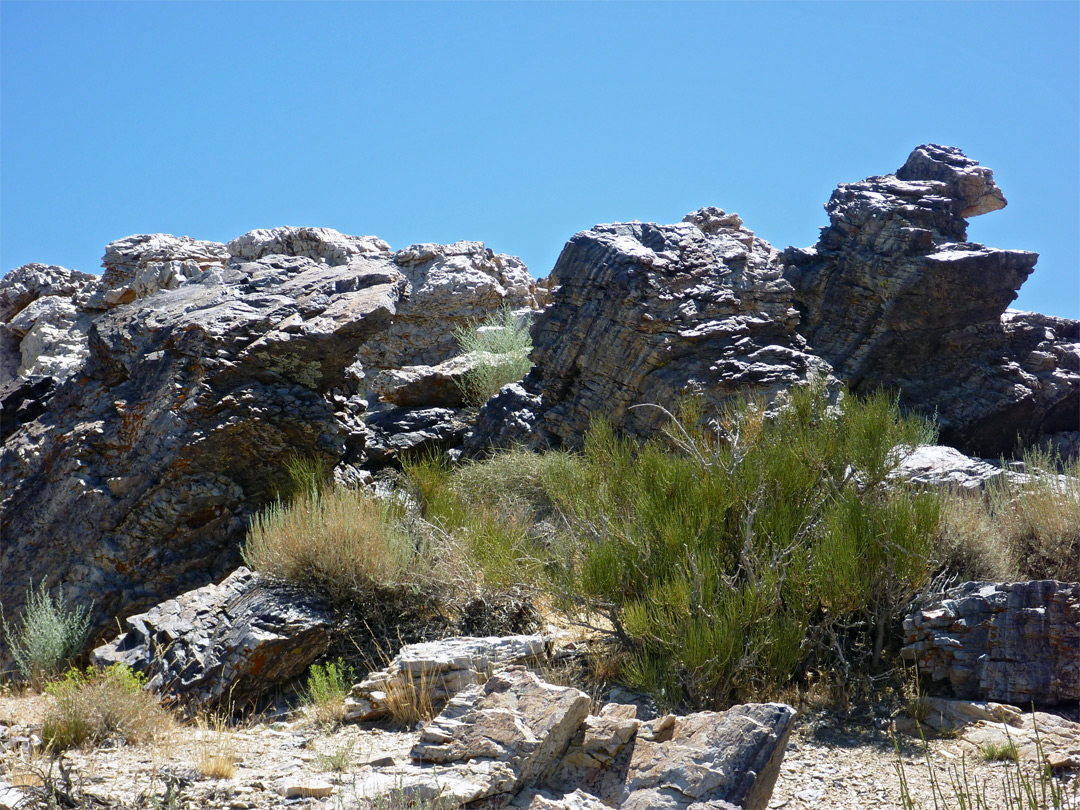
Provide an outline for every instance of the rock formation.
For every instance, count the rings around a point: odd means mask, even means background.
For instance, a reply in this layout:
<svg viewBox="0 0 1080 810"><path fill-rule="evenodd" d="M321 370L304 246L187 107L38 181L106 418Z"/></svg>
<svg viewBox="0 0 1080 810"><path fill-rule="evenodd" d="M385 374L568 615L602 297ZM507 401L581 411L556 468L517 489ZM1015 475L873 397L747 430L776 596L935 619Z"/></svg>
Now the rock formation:
<svg viewBox="0 0 1080 810"><path fill-rule="evenodd" d="M365 399L365 379L388 364L440 364L457 351L452 329L501 307L534 308L532 280L519 260L493 254L479 243L417 246L395 253L375 237L350 237L328 229L281 228L250 233L226 245L160 235L130 237L108 245L101 279L38 264L21 268L0 279L0 329L9 351L17 339L21 360L0 382L5 442L0 458L0 599L9 618L19 614L29 583L63 584L66 599L92 607L96 629L167 598L225 577L239 562L237 551L248 515L273 499L285 484L285 464L294 455L313 455L348 468L385 465L404 449L435 440L451 447L467 429L454 409L428 408L415 396L407 407Z"/></svg>
<svg viewBox="0 0 1080 810"><path fill-rule="evenodd" d="M973 455L994 456L1014 450L1018 434L1027 442L1059 431L1076 431L1080 417L1080 323L1005 310L1039 258L1036 253L995 249L966 241L966 219L1005 207L1005 198L994 182L992 173L954 148L926 144L915 149L896 174L838 186L826 206L830 221L814 248L786 250L783 256L784 276L795 288L795 303L801 314L799 331L854 392L885 388L899 392L902 404L939 419L942 441Z"/></svg>
<svg viewBox="0 0 1080 810"><path fill-rule="evenodd" d="M589 715L590 698L576 689L548 684L523 667L508 667L480 684L466 685L424 729L407 762L381 765L357 776L357 794L368 799L394 796L403 803L435 801L444 807L516 807L537 810L684 808L767 808L796 712L784 704L747 704L721 713L705 712L682 717L668 715L649 721L638 720L635 706L608 704L595 716Z"/></svg>
<svg viewBox="0 0 1080 810"><path fill-rule="evenodd" d="M903 655L917 662L920 672L936 681L948 681L956 697L1013 703L1021 706L1075 703L1080 697L1080 584L1048 580L1018 583L990 583L970 582L946 592L942 598L905 618Z"/></svg>
<svg viewBox="0 0 1080 810"><path fill-rule="evenodd" d="M127 632L92 652L92 662L102 667L122 663L147 676L149 687L191 712L229 702L238 707L275 686L282 685L305 673L309 665L328 648L336 616L332 608L310 593L257 575L242 567L219 584L205 586L158 605L146 613L127 617Z"/></svg>
<svg viewBox="0 0 1080 810"><path fill-rule="evenodd" d="M813 355L796 331L798 313L792 308L793 290L783 278L776 250L742 226L739 216L708 207L687 216L682 224L666 225L631 223L600 225L576 235L566 244L549 278L554 300L536 319L532 328L534 369L521 388L505 390L486 405L467 451L480 452L488 441L505 446L525 438L530 445L578 446L592 418L603 416L627 435L647 437L668 422L667 414L649 404L672 408L681 397L702 395L707 405L718 406L740 395L760 395L768 400L814 373L828 375L828 366Z"/></svg>

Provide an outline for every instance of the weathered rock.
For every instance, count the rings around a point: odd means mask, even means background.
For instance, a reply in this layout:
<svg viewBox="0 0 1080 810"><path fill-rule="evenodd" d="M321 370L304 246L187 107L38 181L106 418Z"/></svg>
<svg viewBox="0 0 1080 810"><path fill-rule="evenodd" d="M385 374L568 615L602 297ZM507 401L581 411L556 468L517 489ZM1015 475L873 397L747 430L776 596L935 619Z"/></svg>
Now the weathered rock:
<svg viewBox="0 0 1080 810"><path fill-rule="evenodd" d="M1026 712L1015 706L993 702L957 700L924 695L921 719L897 718L896 729L914 737L926 736L926 730L961 739L968 743L969 753L976 754L992 745L1000 747L1012 743L1021 761L1049 765L1053 768L1080 768L1080 724L1056 714L1038 711Z"/></svg>
<svg viewBox="0 0 1080 810"><path fill-rule="evenodd" d="M15 269L0 279L0 388L21 376L36 379L47 376L58 382L70 375L82 364L88 352L86 335L90 319L77 310L74 299L88 289L92 289L99 281L98 277L61 267L32 263Z"/></svg>
<svg viewBox="0 0 1080 810"><path fill-rule="evenodd" d="M681 717L669 715L646 723L637 720L635 706L607 704L597 716L588 716L589 699L577 690L546 684L524 668L513 667L495 674L486 684L468 686L451 700L441 715L425 727L412 751L413 763L378 768L360 777L357 793L368 798L393 795L403 802L439 799L442 807L502 807L507 805L534 810L577 810L667 808L693 810L766 807L778 772L795 711L781 704L743 705L722 713L702 713Z"/></svg>
<svg viewBox="0 0 1080 810"><path fill-rule="evenodd" d="M464 383L467 375L484 362L493 363L498 357L485 351L456 356L436 365L405 366L399 369L385 369L377 373L371 381L369 391L381 401L400 407L440 407L459 408L464 405Z"/></svg>
<svg viewBox="0 0 1080 810"><path fill-rule="evenodd" d="M437 641L406 645L384 669L371 674L362 682L352 687L350 697L346 699L347 721L366 721L383 717L387 712L387 694L395 692L400 695L427 695L436 708L440 708L452 697L468 686L485 683L496 670L512 665L534 663L545 656L547 648L545 640L540 634L496 637L453 637Z"/></svg>
<svg viewBox="0 0 1080 810"><path fill-rule="evenodd" d="M922 445L903 453L893 474L894 478L916 485L946 488L956 487L967 490L982 489L988 482L1006 474L1018 483L1026 483L1030 476L1001 468L1000 463L969 457L951 447L932 445Z"/></svg>
<svg viewBox="0 0 1080 810"><path fill-rule="evenodd" d="M473 325L500 308L537 309L536 284L519 258L494 253L480 242L458 242L451 245L421 244L410 246L394 254L393 262L407 280L405 299L400 305L393 325L380 336L380 340L363 346L356 355L366 380L373 381L381 371L416 366L436 366L459 354L461 350L454 331Z"/></svg>
<svg viewBox="0 0 1080 810"><path fill-rule="evenodd" d="M456 350L453 328L508 303L530 306L529 276L519 261L493 254L480 243L406 250L396 256L376 237L348 237L328 229L285 228L250 233L226 245L164 235L129 237L109 245L102 279L31 265L0 281L0 301L8 314L0 334L21 342L34 359L34 372L0 384L5 442L0 455L0 602L16 621L29 583L63 584L66 599L92 608L95 631L160 601L222 578L239 563L237 550L248 516L274 498L285 482L286 462L295 455L316 456L363 479L363 466L383 467L405 449L457 445L469 426L456 409L386 409L369 415L355 372L358 348L418 363L443 362ZM412 309L406 324L396 321L400 306Z"/></svg>
<svg viewBox="0 0 1080 810"><path fill-rule="evenodd" d="M898 391L903 405L938 418L943 441L973 455L994 456L1013 450L1019 434L1026 442L1061 431L1075 430L1080 406L1080 325L1075 321L1004 313L1037 261L1036 253L993 249L966 241L966 218L1002 208L1006 203L990 172L954 148L929 145L918 147L896 174L839 186L826 206L831 221L816 246L806 249L789 248L783 255L784 275L795 287L795 300L802 315L798 330L854 392L885 388Z"/></svg>
<svg viewBox="0 0 1080 810"><path fill-rule="evenodd" d="M904 656L917 662L920 672L936 681L948 680L956 697L1006 702L1021 705L1055 705L1080 700L1080 584L1048 580L1018 583L990 583L970 582L946 592L940 599L904 619Z"/></svg>
<svg viewBox="0 0 1080 810"><path fill-rule="evenodd" d="M120 663L148 676L150 687L180 702L189 712L228 701L240 705L304 673L311 662L327 649L334 620L333 610L318 597L294 587L266 579L242 567L218 585L210 585L178 596L126 620L128 631L93 651L92 661L100 667Z"/></svg>
<svg viewBox="0 0 1080 810"><path fill-rule="evenodd" d="M427 408L419 409L395 408L370 413L365 422L367 433L365 447L366 462L373 467L381 467L396 461L406 452L445 451L455 448L462 444L471 424L458 410L445 408Z"/></svg>
<svg viewBox="0 0 1080 810"><path fill-rule="evenodd" d="M524 382L525 395L541 397L536 427L549 444L577 446L592 419L602 415L625 434L643 437L652 434L669 419L662 410L638 405L659 404L670 408L681 396L702 395L708 406L717 406L739 395L760 395L768 400L814 373L827 374L827 366L811 354L795 329L799 315L792 307L792 288L782 277L777 251L743 227L740 218L716 209L701 209L675 225L631 223L597 226L574 236L565 247L550 277L554 302L536 318L532 330L534 371ZM507 444L498 430L489 436L478 433L465 452L487 443ZM509 434L520 435L520 424L533 421L531 406L528 416L507 415ZM488 412L480 417L486 425L493 417ZM491 407L505 411L505 401Z"/></svg>

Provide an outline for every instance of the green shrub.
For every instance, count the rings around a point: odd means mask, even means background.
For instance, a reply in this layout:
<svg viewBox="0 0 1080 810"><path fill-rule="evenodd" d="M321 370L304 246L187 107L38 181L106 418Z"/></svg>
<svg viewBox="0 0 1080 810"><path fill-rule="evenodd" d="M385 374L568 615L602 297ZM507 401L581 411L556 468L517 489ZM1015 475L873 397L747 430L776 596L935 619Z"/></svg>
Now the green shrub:
<svg viewBox="0 0 1080 810"><path fill-rule="evenodd" d="M903 416L890 396L850 397L831 407L820 383L793 391L785 407L769 419L760 403L741 402L710 421L698 403L686 402L667 436L641 444L624 439L602 421L591 426L581 454L510 452L454 470L433 460L405 466L406 476L426 518L457 537L490 584L527 580L548 588L557 603L579 620L583 609L601 617L627 652L623 672L633 686L651 691L673 706L722 706L734 699L765 696L813 668L847 668L879 658L888 630L907 600L928 578L930 549L938 529L940 498L884 486L896 462L895 446L932 442L933 430L924 422Z"/></svg>
<svg viewBox="0 0 1080 810"><path fill-rule="evenodd" d="M317 722L330 724L341 722L345 713L345 699L356 680L355 672L351 666L346 666L340 657L336 662L331 661L324 664L314 664L310 667L303 696L306 703L311 706Z"/></svg>
<svg viewBox="0 0 1080 810"><path fill-rule="evenodd" d="M154 695L144 690L145 678L124 665L117 664L104 670L89 668L84 672L74 669L68 670L63 679L49 685L46 691L55 699L43 723L41 734L43 741L54 751L116 739L131 743L148 741L171 727L172 720Z"/></svg>
<svg viewBox="0 0 1080 810"><path fill-rule="evenodd" d="M527 374L531 366L528 356L532 348L528 324L518 319L510 309L504 307L476 325L455 330L454 334L464 354L476 355L477 365L464 376L459 384L464 399L468 404L481 405L508 383L520 380Z"/></svg>
<svg viewBox="0 0 1080 810"><path fill-rule="evenodd" d="M62 587L55 599L46 591L44 579L36 589L31 586L27 594L27 601L21 622L14 630L8 626L0 611L0 625L21 675L38 687L48 678L59 674L81 650L86 641L89 627L89 610L85 607L68 609L64 604Z"/></svg>

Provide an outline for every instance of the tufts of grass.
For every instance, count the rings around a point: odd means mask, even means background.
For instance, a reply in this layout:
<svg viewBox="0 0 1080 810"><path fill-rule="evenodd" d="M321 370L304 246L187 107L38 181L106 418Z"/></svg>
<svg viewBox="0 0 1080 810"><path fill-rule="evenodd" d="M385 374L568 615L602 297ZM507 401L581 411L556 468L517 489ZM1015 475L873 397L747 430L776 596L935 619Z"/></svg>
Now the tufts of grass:
<svg viewBox="0 0 1080 810"><path fill-rule="evenodd" d="M173 728L173 720L154 695L144 690L145 678L120 663L105 670L88 669L84 672L74 669L69 670L63 679L47 686L47 691L55 700L43 723L41 737L50 750L59 751L78 746L100 744L114 738L129 743L145 743Z"/></svg>
<svg viewBox="0 0 1080 810"><path fill-rule="evenodd" d="M1080 461L1065 462L1044 452L1029 450L1023 457L1024 468L1031 477L1028 482L1016 482L1003 475L989 482L983 492L953 492L944 502L940 554L942 565L966 579L990 579L1012 581L1037 579L1080 580Z"/></svg>
<svg viewBox="0 0 1080 810"><path fill-rule="evenodd" d="M1019 762L1019 753L1013 740L1007 740L1003 742L989 742L980 747L979 754L983 761L990 762Z"/></svg>
<svg viewBox="0 0 1080 810"><path fill-rule="evenodd" d="M424 536L409 531L403 520L404 511L401 505L382 500L367 492L334 485L301 489L290 502L275 502L252 519L242 551L245 562L253 569L318 591L366 618L373 626L380 623L380 617L391 624L398 616L437 610L445 587L439 566L448 559L444 549L440 554Z"/></svg>
<svg viewBox="0 0 1080 810"><path fill-rule="evenodd" d="M316 721L321 724L337 724L343 720L345 713L345 700L356 678L353 668L347 665L340 658L335 662L327 662L323 664L313 664L309 669L306 685L303 695L304 701L310 706Z"/></svg>
<svg viewBox="0 0 1080 810"><path fill-rule="evenodd" d="M521 380L532 367L528 356L532 348L528 322L519 318L508 308L503 308L474 326L464 327L453 332L463 353L474 355L478 364L465 375L459 384L466 404L481 405L507 384Z"/></svg>
<svg viewBox="0 0 1080 810"><path fill-rule="evenodd" d="M13 629L7 624L0 607L0 627L21 675L36 688L41 688L48 679L61 673L81 650L87 639L89 627L89 609L85 607L70 609L65 606L62 587L55 598L49 595L43 580L36 589L32 586L28 591L26 606L20 623Z"/></svg>
<svg viewBox="0 0 1080 810"><path fill-rule="evenodd" d="M235 741L230 730L228 717L223 714L212 714L206 717L201 717L196 720L199 744L196 766L203 777L215 779L230 779L234 776L237 756Z"/></svg>
<svg viewBox="0 0 1080 810"><path fill-rule="evenodd" d="M343 773L349 770L354 758L354 751L356 744L356 736L350 736L330 753L319 754L316 759L316 763L322 770Z"/></svg>
<svg viewBox="0 0 1080 810"><path fill-rule="evenodd" d="M436 715L433 696L435 683L434 676L426 672L421 672L415 677L404 671L400 676L389 679L386 686L386 708L393 720L407 728L414 728L418 723L430 721Z"/></svg>

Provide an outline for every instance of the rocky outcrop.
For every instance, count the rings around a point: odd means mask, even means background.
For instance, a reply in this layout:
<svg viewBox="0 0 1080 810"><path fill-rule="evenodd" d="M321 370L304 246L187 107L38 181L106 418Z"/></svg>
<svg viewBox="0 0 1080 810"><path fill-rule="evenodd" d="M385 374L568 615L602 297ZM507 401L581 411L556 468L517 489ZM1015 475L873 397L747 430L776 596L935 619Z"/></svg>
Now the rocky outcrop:
<svg viewBox="0 0 1080 810"><path fill-rule="evenodd" d="M349 237L328 229L282 228L250 233L226 245L161 235L128 237L108 246L102 279L40 266L23 267L0 280L0 303L6 316L0 332L27 347L38 329L34 368L24 364L0 390L5 441L0 457L0 599L9 618L19 616L28 582L63 585L66 599L90 606L96 630L163 600L224 577L236 567L246 519L283 490L287 460L297 455L315 456L362 479L359 468L383 466L411 447L457 445L468 427L455 408L422 407L423 396L413 395L406 407L367 401L364 379L387 364L443 363L458 349L453 329L504 306L534 307L528 274L518 260L494 254L479 243L416 246L394 254L376 237ZM59 351L66 364L62 375L42 359L79 340L82 348Z"/></svg>
<svg viewBox="0 0 1080 810"><path fill-rule="evenodd" d="M93 651L92 662L101 667L121 663L148 677L148 686L191 713L229 701L237 707L303 674L311 663L328 648L335 615L330 606L306 591L261 577L242 567L218 585L210 585L178 596L126 620L128 631Z"/></svg>
<svg viewBox="0 0 1080 810"><path fill-rule="evenodd" d="M576 235L567 243L549 279L554 302L537 317L532 328L534 370L523 385L526 415L508 407L500 396L480 418L483 427L499 420L490 432L481 428L467 446L467 452L479 452L486 443L505 445L521 434L520 423L530 424L540 435L536 441L552 445L578 446L591 420L602 415L628 436L648 437L666 424L669 416L649 403L671 408L682 397L701 395L708 407L717 407L739 395L758 395L768 400L814 373L827 374L828 367L812 354L796 330L799 315L792 307L792 289L782 276L777 251L743 227L739 216L710 207L688 215L683 223L672 225L633 223L602 225ZM500 412L501 420L492 419L492 411Z"/></svg>
<svg viewBox="0 0 1080 810"><path fill-rule="evenodd" d="M920 672L936 681L948 681L956 697L1015 703L1021 706L1049 706L1080 701L1080 584L1048 580L1016 583L968 583L947 591L941 599L905 618L903 656L916 661Z"/></svg>
<svg viewBox="0 0 1080 810"><path fill-rule="evenodd" d="M495 670L514 665L534 664L546 656L547 645L543 636L535 634L497 637L453 637L437 641L408 645L382 670L369 674L364 681L353 686L346 702L346 720L350 722L370 721L384 717L389 712L388 695L413 697L421 695L435 707L441 709L447 701L468 686L485 683Z"/></svg>
<svg viewBox="0 0 1080 810"><path fill-rule="evenodd" d="M801 314L799 331L854 392L885 388L898 391L903 405L937 417L943 441L973 455L994 456L1014 449L1018 434L1025 442L1062 431L1075 431L1080 407L1080 323L1005 310L1039 258L1036 253L995 249L966 241L966 219L1004 207L1005 200L990 171L953 148L927 144L916 149L896 174L840 185L826 206L830 221L814 248L788 250L783 254L784 276L795 287L795 302Z"/></svg>
<svg viewBox="0 0 1080 810"><path fill-rule="evenodd" d="M649 721L637 720L635 706L608 704L595 716L589 715L590 698L578 690L546 683L521 666L498 671L482 684L467 685L422 732L408 762L385 764L358 774L356 793L370 801L390 796L404 804L438 800L439 807L512 807L559 810L613 808L644 810L648 808L767 808L796 712L783 704L750 704L721 713L706 712L682 717L669 715Z"/></svg>

